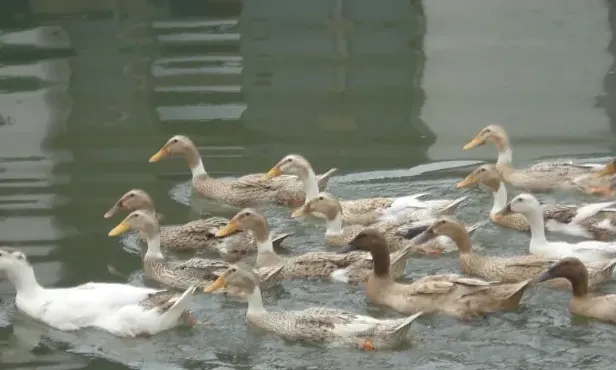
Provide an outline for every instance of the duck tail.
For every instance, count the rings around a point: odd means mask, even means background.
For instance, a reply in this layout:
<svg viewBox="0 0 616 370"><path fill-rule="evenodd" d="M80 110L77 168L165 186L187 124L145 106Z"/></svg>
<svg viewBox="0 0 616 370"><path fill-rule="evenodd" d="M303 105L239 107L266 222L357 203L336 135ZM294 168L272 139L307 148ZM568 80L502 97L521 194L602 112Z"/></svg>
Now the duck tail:
<svg viewBox="0 0 616 370"><path fill-rule="evenodd" d="M397 252L392 255L392 259L390 265L390 269L391 273L394 278L401 277L403 276L406 268L406 264L408 256L410 251L416 246L412 243L407 242L405 246L401 250Z"/></svg>
<svg viewBox="0 0 616 370"><path fill-rule="evenodd" d="M284 240L293 234L294 233L283 233L285 234L275 235L272 239L273 248L276 250L285 250L286 248L281 245Z"/></svg>
<svg viewBox="0 0 616 370"><path fill-rule="evenodd" d="M614 268L616 265L616 258L613 259L608 261L604 267L602 269L603 271L608 272L613 272Z"/></svg>
<svg viewBox="0 0 616 370"><path fill-rule="evenodd" d="M271 268L265 275L261 280L260 285L261 285L263 289L267 289L273 286L279 279L279 277L285 265L281 264L279 265Z"/></svg>
<svg viewBox="0 0 616 370"><path fill-rule="evenodd" d="M401 341L406 338L411 325L414 321L416 319L424 313L422 312L418 312L404 319L400 319L401 323L393 329L391 333L387 335L388 339L395 341Z"/></svg>
<svg viewBox="0 0 616 370"><path fill-rule="evenodd" d="M436 216L450 215L454 215L459 205L469 197L467 196L463 196L453 200L452 202L443 208L436 212Z"/></svg>
<svg viewBox="0 0 616 370"><path fill-rule="evenodd" d="M189 309L189 305L192 300L192 297L197 288L197 287L193 285L184 291L180 297L175 301L173 305L168 308L162 315L162 319L165 321L172 320L179 320L183 313Z"/></svg>
<svg viewBox="0 0 616 370"><path fill-rule="evenodd" d="M318 176L317 177L317 182L320 190L322 191L327 186L328 182L333 174L337 172L337 168L332 168L325 172L325 173Z"/></svg>
<svg viewBox="0 0 616 370"><path fill-rule="evenodd" d="M485 220L483 221L477 222L467 228L467 232L469 236L472 236L476 230L485 225L490 221Z"/></svg>
<svg viewBox="0 0 616 370"><path fill-rule="evenodd" d="M505 301L512 305L517 305L520 301L524 294L525 290L529 287L533 280L534 279L527 279L517 283L509 284L510 288L504 298Z"/></svg>

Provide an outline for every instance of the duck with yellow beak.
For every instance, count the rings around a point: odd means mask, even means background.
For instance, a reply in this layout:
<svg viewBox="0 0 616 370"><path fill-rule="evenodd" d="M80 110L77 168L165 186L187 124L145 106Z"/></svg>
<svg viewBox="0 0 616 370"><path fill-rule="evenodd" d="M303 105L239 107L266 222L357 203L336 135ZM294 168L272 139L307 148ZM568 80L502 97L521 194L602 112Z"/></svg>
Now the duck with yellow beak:
<svg viewBox="0 0 616 370"><path fill-rule="evenodd" d="M580 176L587 175L602 164L591 163L587 164L575 164L569 161L540 162L528 168L517 168L512 165L512 152L508 135L503 127L498 125L489 125L481 130L471 141L464 145L463 150L466 151L476 148L485 144L490 143L495 145L498 153L498 158L496 163L496 167L500 173L504 181L516 187L527 191L542 192L558 189L563 190L584 190L573 180Z"/></svg>
<svg viewBox="0 0 616 370"><path fill-rule="evenodd" d="M303 203L304 195L301 184L295 176L287 176L263 181L264 174L250 174L234 179L223 179L211 177L206 171L202 159L196 146L187 136L177 135L169 139L160 150L151 157L149 162L157 162L165 158L175 155L183 155L191 170L193 187L200 193L206 197L236 207L243 207L267 204L276 204L290 206L296 206ZM331 170L327 173L322 175L320 180L324 188L330 176L335 170Z"/></svg>
<svg viewBox="0 0 616 370"><path fill-rule="evenodd" d="M264 307L258 279L249 269L241 265L232 265L217 280L205 289L206 292L214 292L220 289L232 287L248 292L248 306L246 314L246 320L249 324L260 328L290 341L305 341L328 344L342 344L369 351L397 347L406 339L412 322L423 313L419 312L407 317L394 319L380 319L336 309L321 307L314 307L301 310L289 311L269 311Z"/></svg>
<svg viewBox="0 0 616 370"><path fill-rule="evenodd" d="M200 258L194 258L183 261L169 261L163 255L160 246L160 235L158 222L153 213L142 210L137 210L128 215L125 219L109 232L108 236L116 236L124 233L132 229L141 232L145 235L147 243L147 249L142 259L144 273L146 277L164 285L178 289L185 289L191 286L204 287L216 279L230 264L219 260ZM278 281L278 277L281 270L279 267L258 269L257 273L266 288ZM238 291L228 291L227 293L239 296L244 296L244 292Z"/></svg>

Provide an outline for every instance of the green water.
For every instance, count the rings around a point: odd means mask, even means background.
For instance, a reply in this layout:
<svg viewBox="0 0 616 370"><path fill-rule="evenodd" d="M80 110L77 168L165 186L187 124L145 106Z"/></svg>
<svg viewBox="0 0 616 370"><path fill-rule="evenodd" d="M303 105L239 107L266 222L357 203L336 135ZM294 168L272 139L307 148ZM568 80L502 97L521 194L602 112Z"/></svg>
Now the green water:
<svg viewBox="0 0 616 370"><path fill-rule="evenodd" d="M102 215L124 191L137 186L149 191L168 224L183 223L203 215L232 215L190 196L188 166L179 158L151 165L147 160L173 133L188 134L198 145L208 171L218 177L265 171L289 151L303 153L318 171L339 167L327 190L344 198L429 192L435 196L459 196L453 184L479 162L496 158L492 147L462 153L461 148L482 126L499 121L511 134L515 161L524 166L541 158L571 156L600 160L611 154L615 143L612 126L616 118L613 74L616 9L599 0L577 1L512 2L503 0L367 1L316 1L263 0L211 7L206 1L169 8L165 1L152 1L148 6L50 17L32 13L26 27L0 10L0 183L0 242L23 249L30 256L42 285L66 286L91 280L118 281L106 271L109 263L128 275L133 284L143 284L134 237L110 238L106 234L120 219L105 220ZM7 282L0 282L0 369L300 369L357 368L470 369L605 368L616 360L613 349L614 326L570 318L565 305L570 293L550 290L531 291L519 312L494 315L481 322L461 323L446 317L421 317L414 326L412 342L402 351L369 353L289 343L247 327L243 318L247 304L230 298L199 296L193 309L208 325L194 330L174 330L146 339L121 339L92 330L64 334L35 322L14 310L14 288ZM360 288L335 283L294 281L264 295L267 306L288 309L324 305L390 318L396 313L368 304ZM295 233L286 243L293 253L323 249L323 228L288 218L289 210L266 206L263 210L274 230ZM488 225L473 237L489 253L505 255L527 252L527 236ZM410 279L432 273L458 271L456 255L432 259L412 259L406 274ZM460 208L460 217L469 222L486 218L492 196L478 188L463 192L473 197ZM553 193L540 199L579 202L593 198ZM603 291L616 292L616 286L608 283Z"/></svg>

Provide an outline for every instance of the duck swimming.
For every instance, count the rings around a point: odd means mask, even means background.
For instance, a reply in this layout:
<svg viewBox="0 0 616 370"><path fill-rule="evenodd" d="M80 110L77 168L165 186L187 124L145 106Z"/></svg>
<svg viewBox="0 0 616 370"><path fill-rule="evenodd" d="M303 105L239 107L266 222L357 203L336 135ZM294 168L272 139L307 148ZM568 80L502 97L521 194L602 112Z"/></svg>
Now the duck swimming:
<svg viewBox="0 0 616 370"><path fill-rule="evenodd" d="M268 204L276 204L290 206L300 206L304 201L305 196L300 181L294 176L284 176L266 181L262 180L263 174L251 174L233 179L221 179L211 177L206 171L201 157L196 146L187 136L177 135L169 139L158 152L150 158L148 162L156 162L173 155L182 155L187 161L192 173L192 184L195 189L206 197L238 208ZM333 168L319 177L319 188L324 189L330 177L337 169Z"/></svg>
<svg viewBox="0 0 616 370"><path fill-rule="evenodd" d="M182 293L172 291L133 286L128 284L89 282L78 286L62 288L45 288L38 283L32 266L22 252L4 246L0 251L0 272L5 273L11 283L16 287L16 305L18 309L33 318L61 331L70 331L85 328L95 328L106 331L116 336L131 337L151 335L183 325L195 323L189 308L196 287L190 286Z"/></svg>

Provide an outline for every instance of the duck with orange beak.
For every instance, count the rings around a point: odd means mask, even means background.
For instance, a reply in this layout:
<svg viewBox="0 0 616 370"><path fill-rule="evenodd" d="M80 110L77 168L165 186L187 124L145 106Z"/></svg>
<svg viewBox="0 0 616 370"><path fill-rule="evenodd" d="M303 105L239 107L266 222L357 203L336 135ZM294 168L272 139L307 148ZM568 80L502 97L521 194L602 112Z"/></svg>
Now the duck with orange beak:
<svg viewBox="0 0 616 370"><path fill-rule="evenodd" d="M169 139L158 152L150 158L148 162L158 162L165 158L181 154L187 162L191 170L193 187L200 193L206 197L236 207L257 206L267 204L276 204L290 206L297 206L302 204L305 196L300 182L296 176L286 176L263 180L264 174L250 174L234 179L223 179L211 177L206 171L202 159L196 146L187 136L177 135ZM325 187L330 176L335 170L330 170L329 172L320 176L321 186Z"/></svg>

